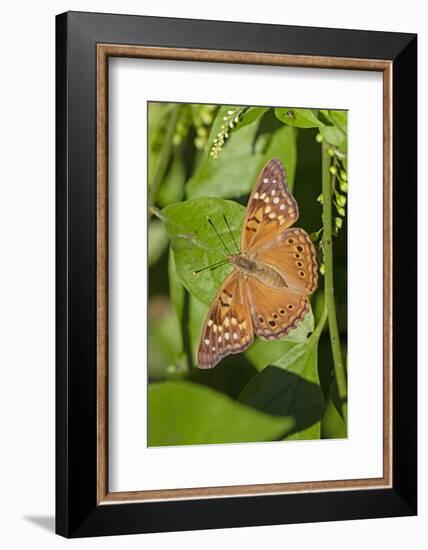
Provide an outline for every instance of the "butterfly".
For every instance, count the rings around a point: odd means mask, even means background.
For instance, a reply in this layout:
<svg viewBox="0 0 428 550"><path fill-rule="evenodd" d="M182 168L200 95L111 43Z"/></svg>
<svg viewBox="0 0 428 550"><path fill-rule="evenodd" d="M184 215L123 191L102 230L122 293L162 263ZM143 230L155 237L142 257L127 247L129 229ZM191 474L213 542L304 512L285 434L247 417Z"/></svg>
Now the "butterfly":
<svg viewBox="0 0 428 550"><path fill-rule="evenodd" d="M270 340L283 338L303 320L310 307L309 296L317 289L318 271L315 248L309 236L303 229L290 227L298 220L299 214L297 202L287 187L286 174L281 161L274 158L265 165L257 180L248 202L240 239L240 254L228 255L227 260L235 266L221 286L208 313L202 329L198 351L198 366L202 369L213 368L224 356L243 352L253 343L255 334L262 339Z"/></svg>

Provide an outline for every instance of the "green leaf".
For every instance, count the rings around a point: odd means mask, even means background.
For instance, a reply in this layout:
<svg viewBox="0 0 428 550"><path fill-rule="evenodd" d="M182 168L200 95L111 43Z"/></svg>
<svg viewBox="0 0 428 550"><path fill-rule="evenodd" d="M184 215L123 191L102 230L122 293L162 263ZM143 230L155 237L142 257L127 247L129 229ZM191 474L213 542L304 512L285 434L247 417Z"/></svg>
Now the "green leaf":
<svg viewBox="0 0 428 550"><path fill-rule="evenodd" d="M204 386L182 381L150 384L148 392L148 446L192 445L268 441L276 440L280 438L291 429L293 424L291 418L271 416L236 402L224 395Z"/></svg>
<svg viewBox="0 0 428 550"><path fill-rule="evenodd" d="M252 123L263 116L267 112L269 108L267 107L250 107L245 110L239 121L233 130L235 132L247 125Z"/></svg>
<svg viewBox="0 0 428 550"><path fill-rule="evenodd" d="M189 305L189 319L188 326L190 343L190 347L193 365L197 366L197 355L202 329L209 307L191 295Z"/></svg>
<svg viewBox="0 0 428 550"><path fill-rule="evenodd" d="M277 340L267 341L256 338L252 344L245 353L245 356L258 371L263 371L267 366L272 364L296 345L294 342L290 342L284 339L282 340Z"/></svg>
<svg viewBox="0 0 428 550"><path fill-rule="evenodd" d="M326 142L338 148L341 152L346 153L347 149L347 139L344 133L339 127L335 126L325 126L320 128L320 132Z"/></svg>
<svg viewBox="0 0 428 550"><path fill-rule="evenodd" d="M288 186L291 192L293 190L297 160L297 144L296 146L297 131L292 126L283 126L274 133L265 153L262 164L264 164L273 158L279 158L283 164L286 170Z"/></svg>
<svg viewBox="0 0 428 550"><path fill-rule="evenodd" d="M225 259L226 253L217 235L206 219L208 215L211 219L231 252L236 252L232 237L223 219L223 214L227 217L236 242L239 243L240 230L245 212L245 208L237 203L220 199L206 198L186 201L168 206L162 211L163 221L171 241L178 275L184 285L190 293L206 305L210 305L220 285L233 268L229 263L212 271L208 269L199 273L194 272L221 260Z"/></svg>
<svg viewBox="0 0 428 550"><path fill-rule="evenodd" d="M319 120L312 110L306 109L282 108L275 108L275 115L280 121L289 125L301 128L307 128L322 127L323 123Z"/></svg>
<svg viewBox="0 0 428 550"><path fill-rule="evenodd" d="M347 134L348 115L347 111L334 110L330 110L328 111L330 120L346 134Z"/></svg>
<svg viewBox="0 0 428 550"><path fill-rule="evenodd" d="M256 180L261 159L261 154L253 154L253 145L258 127L260 118L235 132L231 132L230 136L226 141L218 158L213 158L206 154L199 164L196 172L186 185L187 198L206 197L217 197L230 198L242 196L250 192ZM216 118L213 128L218 124L218 119L222 117L223 107Z"/></svg>
<svg viewBox="0 0 428 550"><path fill-rule="evenodd" d="M156 319L149 315L148 326L148 340L151 344L148 347L148 370L150 378L162 379L168 376L169 371L175 372L177 366L182 369L181 353L180 348L181 344L180 329L176 316L170 309Z"/></svg>
<svg viewBox="0 0 428 550"><path fill-rule="evenodd" d="M173 160L164 180L162 182L158 191L156 199L157 204L162 207L168 204L180 201L184 197L185 168L183 160L179 150L177 150L174 156Z"/></svg>
<svg viewBox="0 0 428 550"><path fill-rule="evenodd" d="M177 321L180 327L183 327L184 306L185 294L185 290L178 276L176 269L174 257L172 249L169 250L168 267L169 291L170 298L176 315ZM183 351L183 339L180 338L180 351Z"/></svg>
<svg viewBox="0 0 428 550"><path fill-rule="evenodd" d="M339 412L335 403L339 398L335 381L333 381L330 388L329 397L327 401L324 414L321 423L321 435L323 439L340 438L347 438L347 431L346 424Z"/></svg>
<svg viewBox="0 0 428 550"><path fill-rule="evenodd" d="M317 347L319 334L314 334L307 342L299 344L288 343L288 350L283 356L274 360L273 365L265 368L248 384L239 398L239 401L267 413L294 417L295 426L292 432L287 438L300 439L320 439L320 421L324 408L324 403L318 375L317 360Z"/></svg>
<svg viewBox="0 0 428 550"><path fill-rule="evenodd" d="M148 158L148 181L150 186L156 172L160 156L160 152L162 137L162 132L164 128L166 118L175 104L148 102L148 149L149 153Z"/></svg>
<svg viewBox="0 0 428 550"><path fill-rule="evenodd" d="M166 248L168 244L168 236L163 225L161 221L157 220L152 220L149 225L148 236L148 260L149 266L154 265L159 259Z"/></svg>

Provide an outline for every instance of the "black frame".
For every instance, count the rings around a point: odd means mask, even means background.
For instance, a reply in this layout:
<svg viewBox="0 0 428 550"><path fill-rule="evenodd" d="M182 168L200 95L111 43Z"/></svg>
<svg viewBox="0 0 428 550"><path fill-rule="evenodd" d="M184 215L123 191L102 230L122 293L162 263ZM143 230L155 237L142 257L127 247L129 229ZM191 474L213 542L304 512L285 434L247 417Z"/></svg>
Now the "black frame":
<svg viewBox="0 0 428 550"><path fill-rule="evenodd" d="M417 165L417 35L411 34L224 22L69 12L56 17L56 207L57 211L56 312L56 532L66 537L73 537L261 525L414 515L417 511L417 380L416 376L417 274L417 191L416 187ZM243 51L385 60L393 62L393 365L393 488L371 489L155 502L97 505L96 356L96 43Z"/></svg>

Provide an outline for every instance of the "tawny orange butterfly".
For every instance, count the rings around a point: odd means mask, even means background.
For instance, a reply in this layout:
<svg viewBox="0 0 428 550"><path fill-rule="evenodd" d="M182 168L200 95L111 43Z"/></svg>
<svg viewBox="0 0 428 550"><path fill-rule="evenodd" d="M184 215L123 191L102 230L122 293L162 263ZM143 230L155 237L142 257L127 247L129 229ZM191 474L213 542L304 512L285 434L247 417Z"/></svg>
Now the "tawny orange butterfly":
<svg viewBox="0 0 428 550"><path fill-rule="evenodd" d="M297 220L299 215L297 202L287 187L286 175L282 163L277 159L272 159L265 165L258 178L249 199L240 239L240 253L227 258L235 267L220 288L208 313L201 334L198 353L198 366L203 369L214 367L225 356L242 352L253 343L254 334L263 339L271 340L284 337L302 321L309 310L309 295L317 289L318 275L315 248L309 236L303 229L291 227Z"/></svg>

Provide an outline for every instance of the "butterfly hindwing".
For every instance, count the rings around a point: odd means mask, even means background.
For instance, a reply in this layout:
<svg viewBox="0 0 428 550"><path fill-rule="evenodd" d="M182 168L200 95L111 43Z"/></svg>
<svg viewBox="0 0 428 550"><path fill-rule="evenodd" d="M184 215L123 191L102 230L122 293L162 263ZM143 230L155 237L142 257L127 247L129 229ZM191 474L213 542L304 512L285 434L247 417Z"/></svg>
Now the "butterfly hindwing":
<svg viewBox="0 0 428 550"><path fill-rule="evenodd" d="M279 159L272 159L265 166L261 172L248 202L246 215L241 235L241 253L248 252L275 238L277 234L291 226L297 220L299 215L297 203L287 187L285 171Z"/></svg>
<svg viewBox="0 0 428 550"><path fill-rule="evenodd" d="M244 278L236 268L227 278L221 287L208 314L203 327L198 352L198 368L213 368L225 355L240 353L251 345L254 339L254 335Z"/></svg>
<svg viewBox="0 0 428 550"><path fill-rule="evenodd" d="M308 297L304 294L293 291L285 287L279 288L273 288L268 286L254 277L249 277L247 281L247 286L249 294L250 307L255 333L261 338L270 340L284 337L300 323L306 315L309 310L309 302Z"/></svg>
<svg viewBox="0 0 428 550"><path fill-rule="evenodd" d="M316 290L318 279L318 270L315 247L307 233L302 229L293 227L286 230L276 236L274 240L268 243L258 250L256 259L261 263L271 267L281 274L289 287L310 294Z"/></svg>

